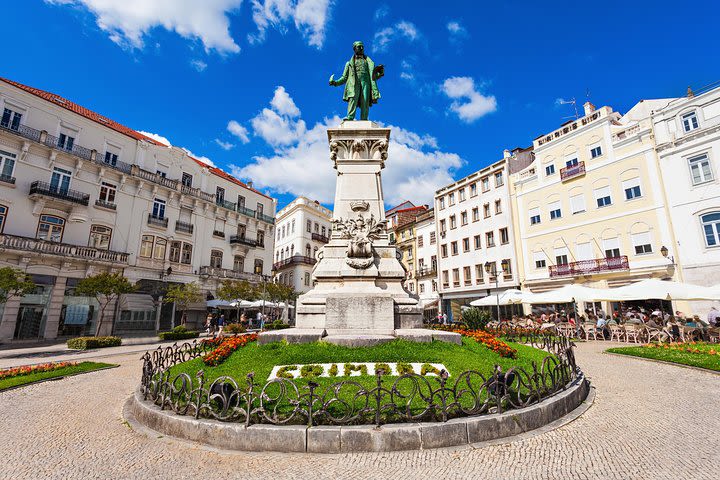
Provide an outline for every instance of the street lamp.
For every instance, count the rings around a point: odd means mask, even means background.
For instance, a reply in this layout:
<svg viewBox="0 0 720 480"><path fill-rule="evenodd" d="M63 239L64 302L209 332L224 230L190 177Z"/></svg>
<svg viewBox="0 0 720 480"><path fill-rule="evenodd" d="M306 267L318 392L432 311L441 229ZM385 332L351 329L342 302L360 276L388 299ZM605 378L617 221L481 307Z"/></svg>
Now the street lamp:
<svg viewBox="0 0 720 480"><path fill-rule="evenodd" d="M486 262L484 265L486 273L490 275L494 276L495 282L496 291L497 307L497 321L500 322L500 306L499 302L498 281L498 274L495 262ZM503 261L503 265L506 265L508 263L505 261Z"/></svg>

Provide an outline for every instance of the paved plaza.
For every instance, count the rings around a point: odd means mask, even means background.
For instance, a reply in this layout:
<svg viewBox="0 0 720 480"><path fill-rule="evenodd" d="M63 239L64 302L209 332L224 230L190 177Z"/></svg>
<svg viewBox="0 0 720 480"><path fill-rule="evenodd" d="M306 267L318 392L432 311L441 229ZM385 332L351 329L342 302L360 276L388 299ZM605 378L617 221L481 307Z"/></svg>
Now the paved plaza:
<svg viewBox="0 0 720 480"><path fill-rule="evenodd" d="M719 415L714 411L713 400L720 392L720 375L675 366L603 354L609 343L592 342L578 344L577 358L596 389L595 402L580 418L551 431L499 445L378 454L317 455L223 452L129 428L122 416L123 405L138 383L141 364L137 352L123 353L102 359L122 364L116 369L92 373L0 393L0 436L6 440L1 477L9 479L68 478L225 478L306 478L320 479L363 478L506 478L529 479L561 478L634 479L714 479L720 469Z"/></svg>

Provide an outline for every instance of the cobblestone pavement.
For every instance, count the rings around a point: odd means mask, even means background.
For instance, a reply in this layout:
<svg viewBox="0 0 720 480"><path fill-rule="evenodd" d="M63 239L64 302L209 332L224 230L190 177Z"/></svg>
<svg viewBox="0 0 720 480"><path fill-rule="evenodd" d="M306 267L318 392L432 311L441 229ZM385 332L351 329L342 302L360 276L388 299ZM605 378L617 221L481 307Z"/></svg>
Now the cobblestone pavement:
<svg viewBox="0 0 720 480"><path fill-rule="evenodd" d="M368 453L336 455L267 454L212 451L201 446L132 430L122 419L122 406L136 386L140 372L139 354L133 353L108 359L122 364L116 369L92 373L0 393L0 436L5 442L0 479L75 478L161 478L229 478L396 479L404 478L613 479L716 479L720 470L720 418L715 405L720 391L720 375L668 365L602 354L608 343L591 342L578 345L577 359L596 388L595 405L574 421L552 431L495 446L373 454Z"/></svg>

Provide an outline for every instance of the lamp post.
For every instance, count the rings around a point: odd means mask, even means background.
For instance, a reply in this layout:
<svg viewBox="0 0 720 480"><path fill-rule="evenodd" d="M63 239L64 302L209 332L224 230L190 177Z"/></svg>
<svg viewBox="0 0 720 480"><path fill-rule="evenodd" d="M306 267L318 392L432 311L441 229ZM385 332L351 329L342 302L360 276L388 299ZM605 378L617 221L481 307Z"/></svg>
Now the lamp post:
<svg viewBox="0 0 720 480"><path fill-rule="evenodd" d="M490 275L494 276L495 282L496 291L497 307L497 321L500 322L500 305L499 301L498 282L498 274L495 262L486 262L484 265L486 273ZM507 263L504 260L503 263Z"/></svg>

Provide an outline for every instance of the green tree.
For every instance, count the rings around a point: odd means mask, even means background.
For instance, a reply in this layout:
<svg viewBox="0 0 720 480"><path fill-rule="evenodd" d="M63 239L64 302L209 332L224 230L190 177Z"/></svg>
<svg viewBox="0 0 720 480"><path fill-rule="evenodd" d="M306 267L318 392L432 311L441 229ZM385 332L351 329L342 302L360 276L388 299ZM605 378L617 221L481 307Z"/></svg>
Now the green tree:
<svg viewBox="0 0 720 480"><path fill-rule="evenodd" d="M75 294L83 296L91 296L96 298L100 306L100 316L95 331L95 336L98 336L105 318L105 312L108 305L117 299L120 295L135 292L135 287L121 273L112 273L104 272L93 276L87 277L79 281L75 288Z"/></svg>
<svg viewBox="0 0 720 480"><path fill-rule="evenodd" d="M163 299L163 303L175 303L181 314L181 324L184 326L186 322L186 315L185 313L191 304L201 302L203 301L204 297L199 285L195 282L183 284L175 284L169 287Z"/></svg>
<svg viewBox="0 0 720 480"><path fill-rule="evenodd" d="M255 300L258 296L257 288L245 280L241 281L236 281L228 280L223 282L216 292L218 298L224 301L230 302L238 300L243 300L250 301ZM237 319L240 320L240 306L238 301L237 310Z"/></svg>
<svg viewBox="0 0 720 480"><path fill-rule="evenodd" d="M22 271L11 267L0 268L0 304L6 303L11 298L15 296L21 296L31 292L35 288L35 284L31 279L29 275Z"/></svg>

